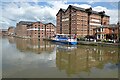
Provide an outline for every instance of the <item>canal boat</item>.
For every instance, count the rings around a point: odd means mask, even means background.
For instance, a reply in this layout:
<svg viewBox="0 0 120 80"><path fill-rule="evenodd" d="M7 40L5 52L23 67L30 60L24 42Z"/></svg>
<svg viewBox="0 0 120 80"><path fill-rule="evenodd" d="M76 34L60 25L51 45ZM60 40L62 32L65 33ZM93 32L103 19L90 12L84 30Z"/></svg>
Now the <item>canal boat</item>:
<svg viewBox="0 0 120 80"><path fill-rule="evenodd" d="M77 40L76 35L68 36L70 35L64 34L57 34L57 36L56 34L54 38L52 38L52 42L57 42L65 44L74 45L78 44L77 43Z"/></svg>

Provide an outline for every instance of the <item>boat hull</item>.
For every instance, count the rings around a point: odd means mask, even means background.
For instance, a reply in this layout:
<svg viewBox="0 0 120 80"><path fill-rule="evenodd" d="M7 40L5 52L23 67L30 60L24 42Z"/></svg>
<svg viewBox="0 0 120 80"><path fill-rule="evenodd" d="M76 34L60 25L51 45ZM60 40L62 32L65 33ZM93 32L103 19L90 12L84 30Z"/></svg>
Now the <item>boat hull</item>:
<svg viewBox="0 0 120 80"><path fill-rule="evenodd" d="M57 42L65 44L74 45L78 44L76 43L78 42L74 42L62 41L52 40L52 42Z"/></svg>

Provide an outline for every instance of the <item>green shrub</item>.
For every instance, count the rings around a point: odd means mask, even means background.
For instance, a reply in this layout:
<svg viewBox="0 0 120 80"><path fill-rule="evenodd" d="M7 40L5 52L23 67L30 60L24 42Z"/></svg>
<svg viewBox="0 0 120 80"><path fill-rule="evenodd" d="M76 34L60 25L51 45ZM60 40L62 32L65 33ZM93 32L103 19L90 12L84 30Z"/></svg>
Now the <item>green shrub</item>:
<svg viewBox="0 0 120 80"><path fill-rule="evenodd" d="M77 38L78 41L85 41L85 38L81 37Z"/></svg>

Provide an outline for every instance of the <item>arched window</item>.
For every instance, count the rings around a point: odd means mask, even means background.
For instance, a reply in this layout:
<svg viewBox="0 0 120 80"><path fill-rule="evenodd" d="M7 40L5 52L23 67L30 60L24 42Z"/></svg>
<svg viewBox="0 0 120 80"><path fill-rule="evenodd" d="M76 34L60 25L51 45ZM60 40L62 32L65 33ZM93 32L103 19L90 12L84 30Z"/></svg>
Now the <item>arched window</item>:
<svg viewBox="0 0 120 80"><path fill-rule="evenodd" d="M105 25L106 25L106 22L102 23Z"/></svg>

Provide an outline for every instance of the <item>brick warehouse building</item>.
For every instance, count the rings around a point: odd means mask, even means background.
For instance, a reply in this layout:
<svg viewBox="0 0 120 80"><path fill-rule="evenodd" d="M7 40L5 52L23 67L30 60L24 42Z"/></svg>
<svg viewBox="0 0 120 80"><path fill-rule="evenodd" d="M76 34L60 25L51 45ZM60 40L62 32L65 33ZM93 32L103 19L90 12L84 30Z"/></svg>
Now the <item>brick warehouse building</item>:
<svg viewBox="0 0 120 80"><path fill-rule="evenodd" d="M55 25L51 23L47 23L46 25L45 23L45 36L46 38L50 38L54 36L56 34L56 30Z"/></svg>
<svg viewBox="0 0 120 80"><path fill-rule="evenodd" d="M25 21L20 21L20 22L16 24L15 35L19 37L23 37L23 38L27 37L27 29L28 29L30 25L32 25L33 22Z"/></svg>
<svg viewBox="0 0 120 80"><path fill-rule="evenodd" d="M56 26L57 24L56 30L57 34L77 34L77 37L85 37L87 35L93 35L93 29L99 26L104 25L106 26L109 25L109 18L111 18L107 15L106 15L104 11L102 12L97 12L92 10L92 8L90 8L86 9L70 5L69 5L67 9L66 10L64 9L60 9L56 15L57 16L56 20L57 18Z"/></svg>
<svg viewBox="0 0 120 80"><path fill-rule="evenodd" d="M25 21L21 21L18 23L17 24L15 32L16 30L16 36L22 37L25 38L49 38L54 36L55 34L55 25L51 23L44 24L41 22L31 22Z"/></svg>
<svg viewBox="0 0 120 80"><path fill-rule="evenodd" d="M8 28L8 36L13 36L14 34L15 27L12 26Z"/></svg>
<svg viewBox="0 0 120 80"><path fill-rule="evenodd" d="M29 26L28 24L27 35L28 36L32 38L43 38L45 34L45 33L44 29L45 31L45 25L43 23L39 22L35 22Z"/></svg>

